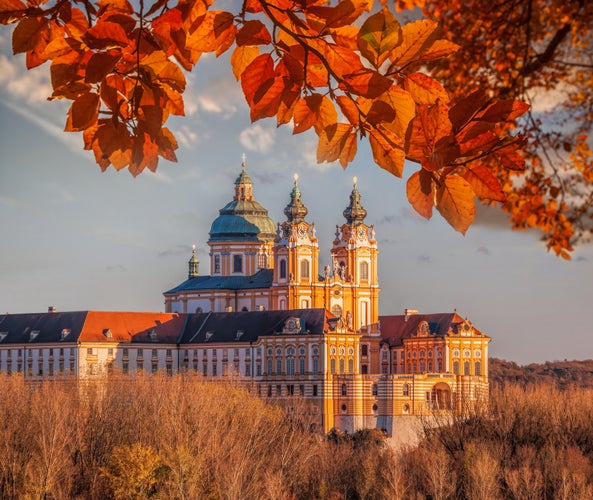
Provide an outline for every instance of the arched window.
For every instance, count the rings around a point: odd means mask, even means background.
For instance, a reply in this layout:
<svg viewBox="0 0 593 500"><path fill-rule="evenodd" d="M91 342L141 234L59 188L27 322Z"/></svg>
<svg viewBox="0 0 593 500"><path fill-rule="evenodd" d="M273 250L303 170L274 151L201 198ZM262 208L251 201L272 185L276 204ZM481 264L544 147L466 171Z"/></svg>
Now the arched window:
<svg viewBox="0 0 593 500"><path fill-rule="evenodd" d="M233 258L233 272L238 273L242 272L243 271L242 262L242 255L234 255Z"/></svg>
<svg viewBox="0 0 593 500"><path fill-rule="evenodd" d="M354 372L354 360L350 358L348 361L348 373L351 374Z"/></svg>
<svg viewBox="0 0 593 500"><path fill-rule="evenodd" d="M221 266L220 255L215 255L214 258L214 268L213 272L216 273L220 273L221 271Z"/></svg>
<svg viewBox="0 0 593 500"><path fill-rule="evenodd" d="M459 375L459 361L454 361L453 364L453 372L455 375Z"/></svg>
<svg viewBox="0 0 593 500"><path fill-rule="evenodd" d="M267 375L271 375L272 373L272 359L268 359L267 362Z"/></svg>
<svg viewBox="0 0 593 500"><path fill-rule="evenodd" d="M299 374L304 374L305 372L305 360L304 358L300 358L299 361Z"/></svg>
<svg viewBox="0 0 593 500"><path fill-rule="evenodd" d="M364 261L360 263L360 280L363 281L368 281L369 277L369 267L368 262Z"/></svg>
<svg viewBox="0 0 593 500"><path fill-rule="evenodd" d="M285 279L287 275L287 270L286 261L285 259L281 259L280 262L280 278Z"/></svg>
<svg viewBox="0 0 593 500"><path fill-rule="evenodd" d="M331 374L335 374L336 370L336 364L335 359L332 358L330 362L330 370Z"/></svg>
<svg viewBox="0 0 593 500"><path fill-rule="evenodd" d="M277 359L276 362L276 374L278 375L282 373L282 361L279 359Z"/></svg>
<svg viewBox="0 0 593 500"><path fill-rule="evenodd" d="M464 375L470 375L470 363L469 361L465 361L464 364Z"/></svg>
<svg viewBox="0 0 593 500"><path fill-rule="evenodd" d="M341 374L345 373L345 366L344 359L340 359L339 364L339 369L340 367L339 373Z"/></svg>
<svg viewBox="0 0 593 500"><path fill-rule="evenodd" d="M480 361L476 361L474 367L474 374L477 376L481 376L481 363Z"/></svg>
<svg viewBox="0 0 593 500"><path fill-rule="evenodd" d="M346 384L342 384L341 387L341 394L342 396L346 396L347 394L347 388Z"/></svg>
<svg viewBox="0 0 593 500"><path fill-rule="evenodd" d="M310 261L303 259L300 264L300 272L301 278L309 278L309 262Z"/></svg>
<svg viewBox="0 0 593 500"><path fill-rule="evenodd" d="M319 360L316 358L314 358L313 361L313 372L314 374L318 374L319 372Z"/></svg>
<svg viewBox="0 0 593 500"><path fill-rule="evenodd" d="M267 267L267 255L264 253L260 253L258 257L258 267L261 269L266 269Z"/></svg>
<svg viewBox="0 0 593 500"><path fill-rule="evenodd" d="M404 384L403 389L403 395L405 396L409 396L409 384Z"/></svg>
<svg viewBox="0 0 593 500"><path fill-rule="evenodd" d="M308 309L309 307L309 300L307 299L302 299L301 302L301 308L304 309Z"/></svg>

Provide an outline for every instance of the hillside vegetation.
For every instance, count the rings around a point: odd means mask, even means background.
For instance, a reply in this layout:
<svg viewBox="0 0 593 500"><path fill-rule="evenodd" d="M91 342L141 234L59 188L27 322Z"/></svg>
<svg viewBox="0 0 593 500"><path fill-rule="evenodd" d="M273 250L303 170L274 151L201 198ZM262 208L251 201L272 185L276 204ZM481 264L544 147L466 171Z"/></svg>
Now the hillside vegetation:
<svg viewBox="0 0 593 500"><path fill-rule="evenodd" d="M417 447L396 451L386 446L379 431L362 431L350 436L335 431L326 436L310 431L309 423L295 398L295 411L287 414L231 384L205 382L201 378L176 375L110 379L109 384L84 385L71 381L26 385L19 376L0 376L0 498L89 499L127 498L182 499L427 499L593 499L593 389L578 387L564 391L552 384L525 385L510 383L493 389L488 410L464 419L454 418L436 429L431 416L425 417L426 436Z"/></svg>
<svg viewBox="0 0 593 500"><path fill-rule="evenodd" d="M575 361L557 361L547 362L540 364L534 363L521 366L514 362L495 358L489 358L489 378L492 385L498 385L503 383L514 382L523 384L544 382L558 385L561 388L571 387L575 385L581 387L593 387L593 360Z"/></svg>

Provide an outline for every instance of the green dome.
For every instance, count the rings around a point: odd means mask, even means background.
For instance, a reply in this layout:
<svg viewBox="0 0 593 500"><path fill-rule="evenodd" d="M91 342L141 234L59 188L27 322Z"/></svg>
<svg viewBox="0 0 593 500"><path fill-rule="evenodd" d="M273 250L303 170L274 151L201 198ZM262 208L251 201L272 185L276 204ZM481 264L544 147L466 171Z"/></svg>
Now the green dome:
<svg viewBox="0 0 593 500"><path fill-rule="evenodd" d="M219 211L220 215L216 218L212 224L210 232L210 241L273 241L276 235L276 226L268 214L267 210L255 201L234 200Z"/></svg>
<svg viewBox="0 0 593 500"><path fill-rule="evenodd" d="M276 225L269 216L266 209L254 200L252 192L252 182L247 174L243 164L243 169L235 182L235 195L232 201L219 211L220 215L213 221L210 232L210 241L273 241L276 235Z"/></svg>

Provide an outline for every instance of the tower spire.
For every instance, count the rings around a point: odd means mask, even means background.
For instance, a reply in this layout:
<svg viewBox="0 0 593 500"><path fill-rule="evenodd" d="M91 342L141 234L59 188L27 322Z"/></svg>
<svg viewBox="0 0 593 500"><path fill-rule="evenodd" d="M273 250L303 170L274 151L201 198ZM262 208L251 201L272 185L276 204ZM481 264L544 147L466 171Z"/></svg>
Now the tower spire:
<svg viewBox="0 0 593 500"><path fill-rule="evenodd" d="M253 188L252 181L246 172L246 156L244 152L242 155L242 164L241 162L242 169L240 174L237 178L235 182L235 192L234 201L253 201Z"/></svg>
<svg viewBox="0 0 593 500"><path fill-rule="evenodd" d="M196 248L195 244L193 245L192 246L192 255L188 263L188 278L193 278L198 277L199 273L199 262L196 255Z"/></svg>
<svg viewBox="0 0 593 500"><path fill-rule="evenodd" d="M303 222L308 212L308 210L302 202L300 189L298 187L298 174L294 173L294 186L291 192L290 196L291 198L289 204L285 207L284 212L287 218L288 222L296 224Z"/></svg>
<svg viewBox="0 0 593 500"><path fill-rule="evenodd" d="M344 211L343 214L346 219L348 224L355 226L359 225L364 222L367 212L361 204L360 201L361 196L357 188L357 177L353 177L353 189L350 195L350 202L348 206Z"/></svg>

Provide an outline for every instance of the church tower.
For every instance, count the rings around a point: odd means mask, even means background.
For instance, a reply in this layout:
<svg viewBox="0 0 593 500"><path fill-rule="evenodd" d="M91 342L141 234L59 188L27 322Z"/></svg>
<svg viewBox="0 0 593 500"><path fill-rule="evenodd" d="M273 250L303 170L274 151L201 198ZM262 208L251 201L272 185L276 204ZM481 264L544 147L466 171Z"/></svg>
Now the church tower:
<svg viewBox="0 0 593 500"><path fill-rule="evenodd" d="M315 301L315 293L314 286L318 281L318 258L319 248L314 225L305 220L308 211L301 199L301 194L298 184L298 175L295 174L294 186L290 195L290 201L283 211L287 219L278 226L278 233L274 245L274 274L273 297L272 301L274 309L296 309L316 307L321 307Z"/></svg>
<svg viewBox="0 0 593 500"><path fill-rule="evenodd" d="M346 222L340 227L336 226L336 233L331 252L334 289L328 298L329 308L334 315L343 317L355 330L364 329L378 322L378 303L379 291L377 267L377 256L378 252L374 226L366 226L365 219L367 213L360 201L361 197L357 187L357 180L355 176L349 204L343 212Z"/></svg>

